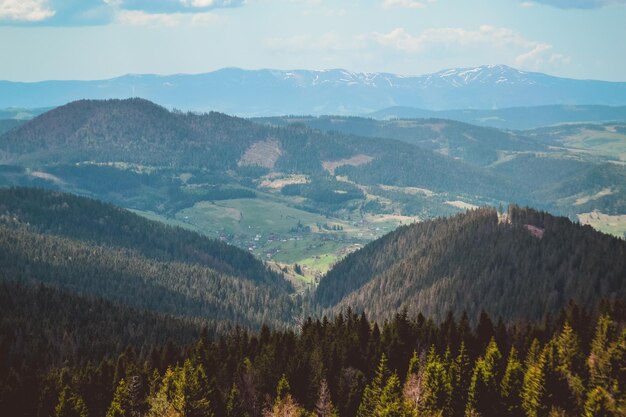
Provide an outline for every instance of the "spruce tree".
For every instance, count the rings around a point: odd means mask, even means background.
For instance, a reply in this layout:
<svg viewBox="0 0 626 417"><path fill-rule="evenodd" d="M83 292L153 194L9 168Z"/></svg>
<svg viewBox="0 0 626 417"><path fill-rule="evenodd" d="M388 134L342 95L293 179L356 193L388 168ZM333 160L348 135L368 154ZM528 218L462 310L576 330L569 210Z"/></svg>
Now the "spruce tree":
<svg viewBox="0 0 626 417"><path fill-rule="evenodd" d="M227 417L248 417L248 415L245 411L243 401L239 390L236 384L233 385L229 393L228 399L226 405L226 412Z"/></svg>
<svg viewBox="0 0 626 417"><path fill-rule="evenodd" d="M521 396L522 407L527 417L535 417L544 416L546 409L545 372L544 374L545 358L543 353L532 363L530 363L525 373L522 387Z"/></svg>
<svg viewBox="0 0 626 417"><path fill-rule="evenodd" d="M440 412L447 416L449 415L450 399L452 389L449 380L444 363L436 352L434 346L430 349L424 366L423 377L424 382L423 389L423 397L418 407L419 411L425 414L432 414Z"/></svg>
<svg viewBox="0 0 626 417"><path fill-rule="evenodd" d="M521 362L519 361L516 349L512 347L509 354L505 371L500 385L503 407L508 416L513 417L519 417L523 415L521 404L520 393L522 389L524 374Z"/></svg>
<svg viewBox="0 0 626 417"><path fill-rule="evenodd" d="M466 414L470 414L477 413L485 417L490 416L497 416L501 414L500 383L501 379L500 370L501 355L494 338L492 338L487 347L484 356L478 359L473 372L468 395L468 401L466 409Z"/></svg>
<svg viewBox="0 0 626 417"><path fill-rule="evenodd" d="M88 411L83 399L73 393L72 394L70 387L66 385L61 392L59 396L59 400L54 411L54 417L88 417Z"/></svg>
<svg viewBox="0 0 626 417"><path fill-rule="evenodd" d="M607 390L611 390L611 380L610 345L614 336L615 330L615 325L609 316L603 315L598 320L595 335L592 342L591 349L587 362L589 367L590 383L591 387L599 386Z"/></svg>
<svg viewBox="0 0 626 417"><path fill-rule="evenodd" d="M617 417L615 401L605 389L600 386L597 386L589 392L584 408L584 417Z"/></svg>
<svg viewBox="0 0 626 417"><path fill-rule="evenodd" d="M381 393L380 398L375 408L374 413L374 417L404 417L408 415L402 396L399 377L394 373L389 378Z"/></svg>
<svg viewBox="0 0 626 417"><path fill-rule="evenodd" d="M388 368L386 355L382 354L374 377L370 384L367 385L364 391L361 403L357 412L357 417L373 417L377 406L382 394L383 389L386 385L390 375L390 372Z"/></svg>
<svg viewBox="0 0 626 417"><path fill-rule="evenodd" d="M337 411L332 402L328 385L325 379L322 379L320 383L319 393L318 398L315 405L315 417L338 417Z"/></svg>
<svg viewBox="0 0 626 417"><path fill-rule="evenodd" d="M127 382L123 378L119 380L118 385L116 389L111 403L107 412L106 417L130 417L130 407L131 409L130 399Z"/></svg>
<svg viewBox="0 0 626 417"><path fill-rule="evenodd" d="M461 342L458 355L455 361L456 363L456 375L452 385L452 399L451 403L452 411L454 417L461 417L464 415L467 403L467 398L472 376L472 368L467 350L464 342Z"/></svg>

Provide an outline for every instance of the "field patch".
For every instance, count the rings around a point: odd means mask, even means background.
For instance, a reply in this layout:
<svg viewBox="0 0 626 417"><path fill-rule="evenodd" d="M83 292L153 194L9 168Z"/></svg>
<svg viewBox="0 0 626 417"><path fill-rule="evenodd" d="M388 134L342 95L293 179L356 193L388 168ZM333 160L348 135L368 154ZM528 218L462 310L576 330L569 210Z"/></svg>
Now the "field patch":
<svg viewBox="0 0 626 417"><path fill-rule="evenodd" d="M332 175L334 175L336 169L342 166L358 166L366 164L374 160L374 158L370 156L362 154L359 154L347 159L344 159L332 161L323 161L322 164L324 169L328 171Z"/></svg>
<svg viewBox="0 0 626 417"><path fill-rule="evenodd" d="M602 130L596 129L582 129L574 134L566 136L562 139L564 145L568 147L592 152L594 154L623 161L626 161L626 135L622 132L623 125L605 125Z"/></svg>
<svg viewBox="0 0 626 417"><path fill-rule="evenodd" d="M596 200L606 196L614 194L614 190L612 188L608 187L592 195L584 196L579 198L575 201L574 205L582 205L587 203L590 201Z"/></svg>
<svg viewBox="0 0 626 417"><path fill-rule="evenodd" d="M605 233L613 235L622 238L626 238L626 215L609 215L595 210L589 213L584 213L578 214L578 218L581 224L589 225L595 229Z"/></svg>
<svg viewBox="0 0 626 417"><path fill-rule="evenodd" d="M465 202L459 200L456 200L452 201L446 201L445 203L454 207L464 210L471 210L479 208L479 206Z"/></svg>
<svg viewBox="0 0 626 417"><path fill-rule="evenodd" d="M307 175L295 174L290 174L272 173L261 178L259 183L259 187L266 188L274 190L280 190L284 187L288 185L303 184L308 184L310 180Z"/></svg>
<svg viewBox="0 0 626 417"><path fill-rule="evenodd" d="M277 140L270 139L253 143L246 151L238 162L238 166L259 166L272 169L282 154L279 142Z"/></svg>
<svg viewBox="0 0 626 417"><path fill-rule="evenodd" d="M385 185L380 184L379 187L384 190L389 191L394 191L403 193L411 195L417 195L421 194L427 197L432 197L436 194L432 191L424 188L412 187L404 187Z"/></svg>

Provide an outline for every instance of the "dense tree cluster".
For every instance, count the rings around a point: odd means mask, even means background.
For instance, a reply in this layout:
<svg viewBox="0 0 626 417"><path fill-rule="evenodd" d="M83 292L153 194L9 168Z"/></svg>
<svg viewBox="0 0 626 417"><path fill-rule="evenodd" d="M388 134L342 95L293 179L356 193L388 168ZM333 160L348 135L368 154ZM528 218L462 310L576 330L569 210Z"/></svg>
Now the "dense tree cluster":
<svg viewBox="0 0 626 417"><path fill-rule="evenodd" d="M626 308L623 303L604 303L595 314L571 304L553 320L540 325L517 323L506 326L500 321L496 326L484 312L474 329L465 314L457 321L451 313L439 324L420 315L414 320L402 312L381 326L349 310L331 320L306 320L299 331L271 331L265 326L256 334L237 328L225 336L211 338L205 330L195 343L181 346L170 343L149 350L133 347L141 339L129 339L130 346L116 356L106 355L86 363L73 360L51 367L39 362L4 360L0 374L0 408L11 416L259 416L359 416L438 416L447 417L622 416L626 411ZM18 344L12 351L29 348Z"/></svg>
<svg viewBox="0 0 626 417"><path fill-rule="evenodd" d="M626 244L623 240L599 233L587 226L580 226L562 217L555 217L543 212L511 206L508 212L499 216L495 209L483 208L450 218L443 218L402 227L343 259L322 279L314 295L315 302L323 308L335 310L349 306L365 311L377 320L383 320L398 309L405 308L413 315L422 312L440 319L444 311L452 310L458 315L464 310L476 318L482 307L491 314L508 319L541 319L548 314L554 314L571 299L586 305L592 305L605 297L626 298Z"/></svg>
<svg viewBox="0 0 626 417"><path fill-rule="evenodd" d="M365 198L363 191L351 184L337 181L332 178L325 178L321 179L316 179L307 184L291 184L282 188L281 192L286 195L295 195L305 197L313 201L325 204L330 206L342 204L354 199L361 200Z"/></svg>
<svg viewBox="0 0 626 417"><path fill-rule="evenodd" d="M291 286L282 277L268 269L263 263L247 252L227 244L178 227L173 227L149 220L109 204L65 193L57 193L31 188L8 188L0 190L0 223L12 227L20 227L27 226L28 230L38 233L61 236L99 245L130 250L144 257L158 261L169 261L200 265L256 283L260 283L287 291L292 291Z"/></svg>

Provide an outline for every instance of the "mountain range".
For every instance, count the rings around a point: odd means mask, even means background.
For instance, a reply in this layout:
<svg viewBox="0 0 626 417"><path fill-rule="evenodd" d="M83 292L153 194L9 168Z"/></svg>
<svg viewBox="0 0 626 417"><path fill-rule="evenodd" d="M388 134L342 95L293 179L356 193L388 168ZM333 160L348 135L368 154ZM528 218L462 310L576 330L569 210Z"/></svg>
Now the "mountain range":
<svg viewBox="0 0 626 417"><path fill-rule="evenodd" d="M626 151L623 146L626 127L622 124L563 126L517 133L440 119L382 120L352 117L290 117L247 120L215 112L204 114L174 112L142 99L119 100L82 100L61 106L16 126L0 136L0 184L4 186L36 186L93 197L133 210L146 217L196 231L234 245L272 263L272 267L290 276L296 285L312 286L342 257L402 224L458 213L472 207L516 203L579 219L620 237L624 236L623 216L626 212Z"/></svg>
<svg viewBox="0 0 626 417"><path fill-rule="evenodd" d="M486 65L481 67L452 69L419 76L407 76L385 73L357 73L339 69L315 71L307 70L250 70L227 68L204 74L188 75L128 75L107 80L83 81L45 81L32 83L0 81L0 107L19 107L30 108L58 106L74 100L141 97L171 108L199 111L213 110L245 116L261 116L291 114L364 114L395 106L400 106L433 110L470 109L493 109L547 105L597 105L620 106L626 105L626 82L612 82L561 78L539 73L522 71L503 65Z"/></svg>

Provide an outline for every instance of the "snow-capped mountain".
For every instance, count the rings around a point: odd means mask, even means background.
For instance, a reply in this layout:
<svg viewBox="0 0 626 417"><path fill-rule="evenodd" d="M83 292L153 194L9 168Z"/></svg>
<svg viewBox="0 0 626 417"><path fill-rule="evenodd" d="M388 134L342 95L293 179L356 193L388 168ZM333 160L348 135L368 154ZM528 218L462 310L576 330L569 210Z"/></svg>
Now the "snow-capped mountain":
<svg viewBox="0 0 626 417"><path fill-rule="evenodd" d="M103 81L48 81L33 83L20 83L0 81L0 107L46 107L60 105L76 99L91 98L95 99L141 97L169 107L199 111L216 110L234 114L249 116L288 114L362 114L393 106L403 106L433 110L464 109L489 109L544 105L626 105L626 82L613 82L559 78L540 73L522 71L503 65L488 65L474 68L457 68L419 76L404 76L386 73L357 73L339 69L315 71L307 70L248 70L228 68L204 74L160 76L152 75L129 75Z"/></svg>

